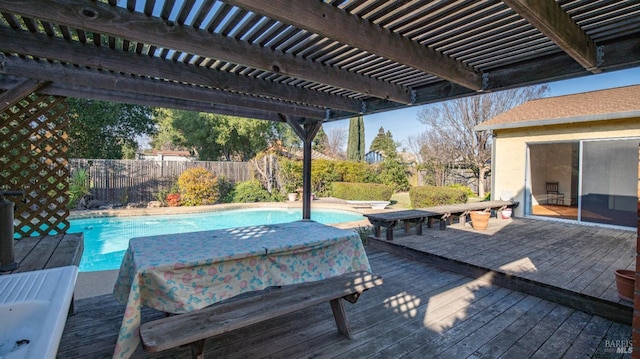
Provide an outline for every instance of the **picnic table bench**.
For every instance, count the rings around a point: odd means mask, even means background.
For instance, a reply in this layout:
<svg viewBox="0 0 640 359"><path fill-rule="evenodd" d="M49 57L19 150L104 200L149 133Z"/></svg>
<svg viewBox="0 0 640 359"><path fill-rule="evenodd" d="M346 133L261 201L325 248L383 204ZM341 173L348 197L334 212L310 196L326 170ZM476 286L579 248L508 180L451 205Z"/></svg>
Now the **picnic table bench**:
<svg viewBox="0 0 640 359"><path fill-rule="evenodd" d="M422 225L428 218L439 215L437 213L426 210L402 210L404 211L383 212L379 213L365 214L374 227L376 237L381 237L381 227L386 227L386 236L387 240L393 240L393 228L401 221L403 221L405 225L405 233L409 233L411 222L416 224L416 235L422 235Z"/></svg>
<svg viewBox="0 0 640 359"><path fill-rule="evenodd" d="M438 216L433 216L429 218L430 221L437 219L440 221L440 229L442 230L446 229L447 220L454 216L459 218L459 223L463 226L466 222L466 216L472 211L485 211L496 210L498 213L498 217L500 217L500 212L507 208L516 208L519 202L496 200L494 201L485 201L460 204L453 204L430 207L424 209L438 214ZM431 223L429 223L430 228Z"/></svg>
<svg viewBox="0 0 640 359"><path fill-rule="evenodd" d="M352 272L318 281L274 287L250 293L254 295L230 299L193 312L166 317L142 324L140 328L140 335L144 350L150 352L156 352L183 345L191 345L193 358L203 359L205 339L230 331L268 320L328 301L329 301L338 330L342 334L351 340L352 336L351 328L341 298L354 304L364 291L382 284L382 278L365 271Z"/></svg>
<svg viewBox="0 0 640 359"><path fill-rule="evenodd" d="M439 224L440 230L445 230L448 220L454 216L458 217L461 224L466 223L466 215L473 211L483 210L482 211L496 210L499 212L507 208L512 208L517 206L519 202L498 200L496 201L488 201L458 204L443 205L418 209L388 212L382 212L366 214L365 215L373 226L376 237L381 237L381 227L386 227L386 240L393 240L393 231L396 225L403 220L405 227L405 233L410 233L410 224L416 223L416 235L422 235L422 224L426 221L428 229L434 220L439 220Z"/></svg>

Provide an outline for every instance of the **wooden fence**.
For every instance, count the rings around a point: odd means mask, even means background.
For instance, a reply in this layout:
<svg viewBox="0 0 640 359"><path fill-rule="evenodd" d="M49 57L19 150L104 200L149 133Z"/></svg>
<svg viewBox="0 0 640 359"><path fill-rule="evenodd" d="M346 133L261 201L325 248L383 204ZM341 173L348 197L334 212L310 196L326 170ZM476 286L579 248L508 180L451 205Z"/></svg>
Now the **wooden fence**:
<svg viewBox="0 0 640 359"><path fill-rule="evenodd" d="M115 204L121 204L154 201L160 192L169 191L176 182L180 174L188 168L197 167L203 167L211 171L221 178L232 183L242 182L253 178L253 165L248 162L181 161L127 160L81 159L70 159L69 164L71 173L78 168L84 168L89 170L91 194L93 198Z"/></svg>

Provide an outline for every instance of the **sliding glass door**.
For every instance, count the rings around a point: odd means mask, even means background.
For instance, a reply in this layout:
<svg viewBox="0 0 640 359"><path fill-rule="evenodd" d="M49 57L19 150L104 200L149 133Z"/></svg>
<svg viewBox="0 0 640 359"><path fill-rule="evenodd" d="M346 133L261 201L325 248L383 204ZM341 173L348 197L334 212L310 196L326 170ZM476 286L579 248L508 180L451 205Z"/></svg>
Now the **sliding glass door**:
<svg viewBox="0 0 640 359"><path fill-rule="evenodd" d="M637 222L638 167L640 138L627 139L590 140L549 143L529 144L529 170L527 214L589 222L623 226L635 227Z"/></svg>
<svg viewBox="0 0 640 359"><path fill-rule="evenodd" d="M590 222L627 226L636 226L637 220L638 164L638 140L618 140L582 141L582 153L580 207L580 220Z"/></svg>

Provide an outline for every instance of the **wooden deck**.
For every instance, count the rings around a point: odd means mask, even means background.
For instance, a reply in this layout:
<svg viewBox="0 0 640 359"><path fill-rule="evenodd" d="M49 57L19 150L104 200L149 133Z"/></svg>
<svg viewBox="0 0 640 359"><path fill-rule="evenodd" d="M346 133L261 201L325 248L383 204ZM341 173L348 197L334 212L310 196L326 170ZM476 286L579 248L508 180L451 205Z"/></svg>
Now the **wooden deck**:
<svg viewBox="0 0 640 359"><path fill-rule="evenodd" d="M365 293L355 305L346 304L354 335L354 340L347 340L337 332L328 302L274 320L231 332L209 340L205 348L206 357L237 358L366 358L428 358L432 357L453 358L528 358L592 357L601 358L630 357L615 351L630 340L631 327L531 295L496 285L492 276L468 277L419 261L378 249L374 240L367 248L373 272L384 277L384 284ZM599 256L578 256L590 264L573 261L576 252L589 252L582 240L591 239L591 251L595 250L595 240L627 243L632 233L588 227L576 227L536 221L536 225L523 220L504 221L498 230L493 218L486 233L452 227L446 231L427 229L424 236L398 236L396 242L430 243L459 257L461 242L468 257L497 264L518 272L535 274L532 264L539 270L555 261L555 267L581 268L581 273L589 273L588 267L598 265L603 258L610 258L611 265L628 266L622 244ZM76 301L77 315L68 318L57 358L110 358L124 309L110 294ZM142 352L139 347L133 358L190 358L190 348L180 348L152 355ZM532 242L530 251L521 253L516 261L510 260L504 252L515 252L522 242ZM143 322L163 315L150 310L143 310ZM523 229L515 230L520 226L537 228L535 237ZM579 275L565 285L577 286L583 276ZM603 278L612 276L608 268L602 268ZM570 232L585 239L576 240ZM545 271L550 280L555 276Z"/></svg>
<svg viewBox="0 0 640 359"><path fill-rule="evenodd" d="M636 231L589 226L553 221L516 218L507 220L492 218L486 231L473 230L470 225L452 224L447 231L425 229L422 236L398 234L393 242L380 239L371 239L371 245L379 249L390 251L472 277L491 276L493 283L535 295L593 313L597 313L624 323L631 323L632 303L618 299L615 283L614 270L619 269L635 269Z"/></svg>

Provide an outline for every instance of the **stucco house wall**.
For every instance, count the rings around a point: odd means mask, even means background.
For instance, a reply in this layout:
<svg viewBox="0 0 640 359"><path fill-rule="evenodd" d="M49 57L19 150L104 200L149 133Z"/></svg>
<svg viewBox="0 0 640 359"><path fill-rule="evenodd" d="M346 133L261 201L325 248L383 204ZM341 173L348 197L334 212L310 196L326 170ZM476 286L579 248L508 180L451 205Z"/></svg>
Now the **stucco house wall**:
<svg viewBox="0 0 640 359"><path fill-rule="evenodd" d="M492 199L499 199L502 193L512 193L515 201L525 204L525 187L528 175L527 166L527 144L545 143L594 139L606 139L640 137L640 117L633 118L553 125L525 127L506 129L494 129L492 165ZM570 174L553 174L557 176L569 176L564 178L558 177L559 182L570 183ZM514 216L524 216L524 206L518 206L514 212ZM559 149L557 160L561 161L563 156L570 156L571 154ZM545 192L543 188L532 188L533 193ZM556 180L553 175L547 174L547 178ZM565 198L565 202L571 199Z"/></svg>

